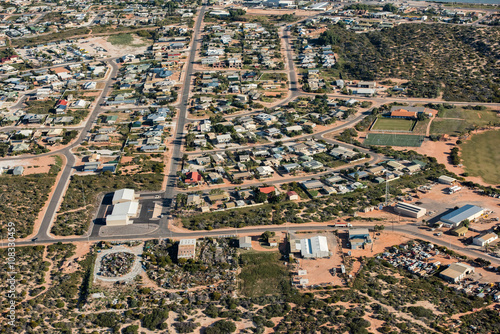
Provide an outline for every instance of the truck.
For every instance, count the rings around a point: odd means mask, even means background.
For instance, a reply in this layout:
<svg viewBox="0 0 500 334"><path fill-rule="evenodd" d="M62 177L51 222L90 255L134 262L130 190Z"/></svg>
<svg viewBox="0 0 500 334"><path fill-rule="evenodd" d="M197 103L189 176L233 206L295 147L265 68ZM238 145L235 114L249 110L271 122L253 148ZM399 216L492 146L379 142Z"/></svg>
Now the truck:
<svg viewBox="0 0 500 334"><path fill-rule="evenodd" d="M334 227L346 227L350 228L353 227L352 224L348 223L336 223L335 222Z"/></svg>

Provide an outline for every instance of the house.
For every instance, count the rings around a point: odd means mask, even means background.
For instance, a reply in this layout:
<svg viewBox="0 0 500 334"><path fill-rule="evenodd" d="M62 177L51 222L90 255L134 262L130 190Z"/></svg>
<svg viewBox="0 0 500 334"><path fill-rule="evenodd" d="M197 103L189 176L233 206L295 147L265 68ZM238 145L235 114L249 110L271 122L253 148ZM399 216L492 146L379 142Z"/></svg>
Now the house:
<svg viewBox="0 0 500 334"><path fill-rule="evenodd" d="M189 194L187 198L186 205L188 206L193 205L197 206L197 205L201 204L202 200L201 201L201 196L197 194Z"/></svg>
<svg viewBox="0 0 500 334"><path fill-rule="evenodd" d="M16 166L13 170L13 175L18 176L23 175L24 171L24 167L22 166Z"/></svg>
<svg viewBox="0 0 500 334"><path fill-rule="evenodd" d="M418 207L418 206L403 202L398 202L400 203L397 203L394 209L397 213L410 217L415 218L419 218L425 215L426 213L426 209L424 208Z"/></svg>
<svg viewBox="0 0 500 334"><path fill-rule="evenodd" d="M259 192L263 193L267 195L271 194L275 194L276 190L274 186L271 186L267 187L263 187L259 188Z"/></svg>
<svg viewBox="0 0 500 334"><path fill-rule="evenodd" d="M447 269L440 273L440 276L444 279L453 283L457 283L461 280L467 275L474 272L474 268L464 263L456 262L458 263L453 263L449 265Z"/></svg>
<svg viewBox="0 0 500 334"><path fill-rule="evenodd" d="M266 177L273 176L271 175L275 172L274 171L271 167L267 166L260 166L256 168L256 170L259 174L261 176Z"/></svg>
<svg viewBox="0 0 500 334"><path fill-rule="evenodd" d="M196 239L181 239L178 244L178 246L177 259L194 259L196 255Z"/></svg>
<svg viewBox="0 0 500 334"><path fill-rule="evenodd" d="M239 248L248 250L251 249L252 249L252 245L251 241L252 241L250 236L239 237Z"/></svg>
<svg viewBox="0 0 500 334"><path fill-rule="evenodd" d="M231 134L225 134L221 135L218 135L216 138L218 144L222 144L227 143L231 141Z"/></svg>
<svg viewBox="0 0 500 334"><path fill-rule="evenodd" d="M468 204L464 206L445 215L439 219L445 224L456 227L463 221L466 220L472 221L479 217L484 213L484 209L473 205Z"/></svg>
<svg viewBox="0 0 500 334"><path fill-rule="evenodd" d="M222 193L218 194L214 194L208 195L208 198L209 200L212 204L218 201L224 201L229 200L230 197L228 193L224 191Z"/></svg>
<svg viewBox="0 0 500 334"><path fill-rule="evenodd" d="M96 161L98 162L88 162L84 164L83 169L84 172L95 172L99 169L100 165L100 162Z"/></svg>
<svg viewBox="0 0 500 334"><path fill-rule="evenodd" d="M350 229L348 233L349 233L349 237L348 235L350 247L352 249L357 249L361 247L364 247L364 245L371 242L371 241L368 228L357 228L353 229Z"/></svg>
<svg viewBox="0 0 500 334"><path fill-rule="evenodd" d="M291 200L299 200L299 198L298 194L294 191L288 191L287 194L288 199Z"/></svg>
<svg viewBox="0 0 500 334"><path fill-rule="evenodd" d="M395 161L389 161L388 163L387 161L387 166L391 168L391 170L396 171L397 171L401 170L405 168L405 166Z"/></svg>
<svg viewBox="0 0 500 334"><path fill-rule="evenodd" d="M30 148L29 144L27 144L23 142L19 143L17 143L13 145L12 144L11 151L14 152L19 152L28 151Z"/></svg>
<svg viewBox="0 0 500 334"><path fill-rule="evenodd" d="M290 173L301 168L301 166L299 164L295 163L288 163L281 166L287 171L285 172Z"/></svg>
<svg viewBox="0 0 500 334"><path fill-rule="evenodd" d="M311 170L315 170L318 169L323 168L323 164L322 163L315 160L310 160L312 161L307 161L303 163L302 162L302 167L307 168Z"/></svg>
<svg viewBox="0 0 500 334"><path fill-rule="evenodd" d="M113 115L111 116L107 116L105 119L105 123L109 124L113 124L117 121L118 117L119 116Z"/></svg>
<svg viewBox="0 0 500 334"><path fill-rule="evenodd" d="M202 181L202 176L196 171L192 172L188 172L186 175L186 178L184 182L187 184L197 184Z"/></svg>
<svg viewBox="0 0 500 334"><path fill-rule="evenodd" d="M473 240L473 244L479 246L483 247L498 239L498 235L495 233L486 233L474 238Z"/></svg>
<svg viewBox="0 0 500 334"><path fill-rule="evenodd" d="M274 237L269 237L268 242L270 247L277 247L280 241L280 237L278 236L272 236Z"/></svg>

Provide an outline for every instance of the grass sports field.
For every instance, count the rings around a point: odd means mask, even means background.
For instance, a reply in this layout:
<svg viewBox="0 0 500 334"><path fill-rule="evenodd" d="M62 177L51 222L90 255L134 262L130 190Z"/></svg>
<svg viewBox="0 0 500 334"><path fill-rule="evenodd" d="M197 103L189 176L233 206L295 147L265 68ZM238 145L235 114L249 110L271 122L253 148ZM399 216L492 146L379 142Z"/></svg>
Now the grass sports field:
<svg viewBox="0 0 500 334"><path fill-rule="evenodd" d="M416 135L394 134L369 133L368 133L366 138L364 142L365 145L379 145L383 146L420 147L423 141L423 136Z"/></svg>
<svg viewBox="0 0 500 334"><path fill-rule="evenodd" d="M500 131L488 131L480 134L474 135L461 146L461 157L467 172L472 176L479 176L486 182L490 184L500 184L500 162L500 150L498 149L500 146Z"/></svg>
<svg viewBox="0 0 500 334"><path fill-rule="evenodd" d="M416 121L412 120L392 118L385 118L379 117L375 123L372 128L372 130L376 130L381 131L385 130L398 131L412 131L415 125Z"/></svg>

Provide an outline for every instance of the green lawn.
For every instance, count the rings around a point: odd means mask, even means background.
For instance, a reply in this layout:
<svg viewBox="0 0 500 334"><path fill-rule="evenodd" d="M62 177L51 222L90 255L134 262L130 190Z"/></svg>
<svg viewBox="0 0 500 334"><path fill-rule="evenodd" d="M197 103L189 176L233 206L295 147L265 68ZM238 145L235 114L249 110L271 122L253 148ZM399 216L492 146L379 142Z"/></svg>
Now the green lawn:
<svg viewBox="0 0 500 334"><path fill-rule="evenodd" d="M398 131L412 131L415 125L416 121L412 120L403 119L389 118L378 118L371 130L377 130L381 131L385 130Z"/></svg>
<svg viewBox="0 0 500 334"><path fill-rule="evenodd" d="M393 134L369 133L366 138L364 142L365 145L374 145L389 146L412 147L420 147L423 140L423 136L415 135Z"/></svg>
<svg viewBox="0 0 500 334"><path fill-rule="evenodd" d="M281 254L277 252L264 252L258 253L252 251L248 252L243 252L240 257L240 263L242 268L239 277L239 289L242 294L249 297L255 297L270 294L278 294L288 287L290 284L288 270L280 260Z"/></svg>
<svg viewBox="0 0 500 334"><path fill-rule="evenodd" d="M500 131L488 131L480 134L474 135L461 146L461 157L467 172L471 175L481 177L485 182L496 185L500 184L500 156Z"/></svg>
<svg viewBox="0 0 500 334"><path fill-rule="evenodd" d="M110 35L107 40L113 45L133 46L137 46L137 47L145 45L146 44L133 44L134 38L133 34L127 33L120 33L122 34Z"/></svg>
<svg viewBox="0 0 500 334"><path fill-rule="evenodd" d="M470 125L467 121L463 120L455 119L441 119L437 118L432 121L430 129L430 135L438 135L447 134L454 135L452 134L458 135L458 134L466 132Z"/></svg>
<svg viewBox="0 0 500 334"><path fill-rule="evenodd" d="M473 129L474 125L483 126L496 124L500 121L495 112L487 109L483 110L465 109L461 107L456 107L439 111L438 117L434 119L431 125L430 132L431 135L439 135L443 134L458 135L466 132L470 129Z"/></svg>

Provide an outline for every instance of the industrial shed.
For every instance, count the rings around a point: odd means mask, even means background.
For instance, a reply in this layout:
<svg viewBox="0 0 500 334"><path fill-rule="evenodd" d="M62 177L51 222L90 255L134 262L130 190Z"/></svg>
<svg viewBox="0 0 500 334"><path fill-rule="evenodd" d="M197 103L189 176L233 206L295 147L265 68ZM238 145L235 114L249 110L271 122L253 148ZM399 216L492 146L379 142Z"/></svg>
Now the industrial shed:
<svg viewBox="0 0 500 334"><path fill-rule="evenodd" d="M124 188L126 189L121 189L114 192L113 198L112 200L112 204L115 205L119 203L136 200L135 199L135 193L134 189L130 189Z"/></svg>
<svg viewBox="0 0 500 334"><path fill-rule="evenodd" d="M398 202L394 209L395 211L396 212L405 216L411 217L414 218L419 218L425 215L426 213L426 209L418 206L402 202Z"/></svg>
<svg viewBox="0 0 500 334"><path fill-rule="evenodd" d="M136 217L138 213L139 209L139 203L135 199L135 194L133 189L121 189L114 193L112 202L113 204L113 209L111 214L106 217L106 225L111 226L117 226L128 225L133 222L129 219Z"/></svg>
<svg viewBox="0 0 500 334"><path fill-rule="evenodd" d="M328 248L327 239L325 236L317 236L307 239L300 239L300 250L302 258L320 258L329 257L331 254Z"/></svg>
<svg viewBox="0 0 500 334"><path fill-rule="evenodd" d="M484 213L484 209L480 207L468 204L443 216L440 220L444 223L451 226L457 227L462 221L467 220L472 221L480 217Z"/></svg>
<svg viewBox="0 0 500 334"><path fill-rule="evenodd" d="M449 265L449 267L442 272L440 274L441 277L446 280L451 282L456 283L461 280L467 275L474 272L474 268L468 265L463 263L457 262L458 263L453 263Z"/></svg>

